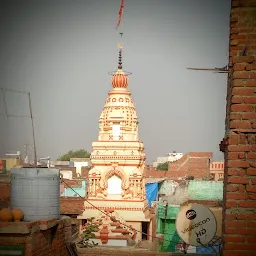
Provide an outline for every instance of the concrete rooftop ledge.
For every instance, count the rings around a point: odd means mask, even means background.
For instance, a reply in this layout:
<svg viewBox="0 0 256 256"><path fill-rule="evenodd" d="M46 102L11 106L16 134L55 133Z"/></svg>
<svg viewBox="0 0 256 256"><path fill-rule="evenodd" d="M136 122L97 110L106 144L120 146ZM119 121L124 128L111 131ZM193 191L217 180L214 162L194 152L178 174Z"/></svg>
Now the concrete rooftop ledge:
<svg viewBox="0 0 256 256"><path fill-rule="evenodd" d="M27 222L23 221L19 222L4 222L0 221L0 234L32 234L36 232L41 231L47 230L55 226L59 225L61 221L65 221L65 219L69 220L69 217L64 216L59 219L41 220L42 221Z"/></svg>

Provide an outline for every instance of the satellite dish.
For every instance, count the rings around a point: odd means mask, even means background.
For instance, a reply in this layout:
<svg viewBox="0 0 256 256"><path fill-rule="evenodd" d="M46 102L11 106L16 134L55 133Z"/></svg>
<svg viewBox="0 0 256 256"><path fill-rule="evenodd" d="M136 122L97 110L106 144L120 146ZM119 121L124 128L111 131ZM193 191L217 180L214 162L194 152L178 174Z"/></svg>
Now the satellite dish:
<svg viewBox="0 0 256 256"><path fill-rule="evenodd" d="M214 237L216 233L217 228L217 224L216 219L214 215L211 210L207 207L199 204L189 204L189 205L181 207L176 220L176 229L178 234L182 240L186 243L190 245L196 246L200 246L207 245Z"/></svg>

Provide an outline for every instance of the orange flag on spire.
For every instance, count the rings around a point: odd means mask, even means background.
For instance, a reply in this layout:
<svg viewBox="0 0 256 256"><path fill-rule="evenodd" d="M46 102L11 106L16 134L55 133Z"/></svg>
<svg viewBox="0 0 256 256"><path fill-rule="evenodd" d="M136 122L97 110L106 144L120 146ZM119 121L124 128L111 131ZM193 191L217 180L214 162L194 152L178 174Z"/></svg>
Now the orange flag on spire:
<svg viewBox="0 0 256 256"><path fill-rule="evenodd" d="M118 28L121 22L123 13L124 4L124 0L121 0L121 6L120 4L119 14L118 21L116 29Z"/></svg>

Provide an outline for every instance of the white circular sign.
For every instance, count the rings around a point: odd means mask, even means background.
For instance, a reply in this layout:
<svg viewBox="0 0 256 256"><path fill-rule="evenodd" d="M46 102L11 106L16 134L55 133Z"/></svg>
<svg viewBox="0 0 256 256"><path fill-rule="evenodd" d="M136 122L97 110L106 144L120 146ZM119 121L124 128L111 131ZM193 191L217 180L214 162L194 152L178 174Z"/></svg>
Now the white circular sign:
<svg viewBox="0 0 256 256"><path fill-rule="evenodd" d="M178 234L183 241L190 245L196 246L200 246L208 244L214 237L216 233L217 225L216 219L214 215L210 209L202 205L198 204L189 204L189 205L181 207L176 220L176 229Z"/></svg>

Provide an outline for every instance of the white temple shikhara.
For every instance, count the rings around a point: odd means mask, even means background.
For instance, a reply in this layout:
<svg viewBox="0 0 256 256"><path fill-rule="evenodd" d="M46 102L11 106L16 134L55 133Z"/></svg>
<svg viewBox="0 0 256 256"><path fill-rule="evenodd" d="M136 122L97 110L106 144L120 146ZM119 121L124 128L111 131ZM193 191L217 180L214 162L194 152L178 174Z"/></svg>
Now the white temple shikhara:
<svg viewBox="0 0 256 256"><path fill-rule="evenodd" d="M119 219L119 223L123 222L138 230L142 231L142 222L150 222L148 207L148 203L146 199L144 175L143 175L145 164L145 156L143 143L139 140L138 131L138 119L131 95L128 89L128 73L124 72L122 68L122 45L119 45L119 63L117 71L112 74L112 88L109 93L99 120L99 132L98 139L92 143L93 150L91 154L91 160L93 168L89 172L88 197L88 202L85 201L84 206L85 210L79 218L84 219L94 217L96 218L101 215L98 209L111 213L114 219ZM133 239L141 239L141 233L136 236L131 232ZM111 228L111 223L109 223L109 231ZM109 233L109 238L113 237ZM105 220L105 226L107 225Z"/></svg>

